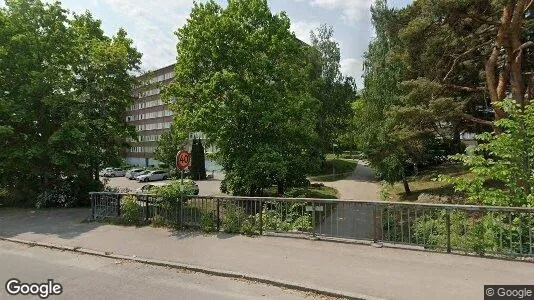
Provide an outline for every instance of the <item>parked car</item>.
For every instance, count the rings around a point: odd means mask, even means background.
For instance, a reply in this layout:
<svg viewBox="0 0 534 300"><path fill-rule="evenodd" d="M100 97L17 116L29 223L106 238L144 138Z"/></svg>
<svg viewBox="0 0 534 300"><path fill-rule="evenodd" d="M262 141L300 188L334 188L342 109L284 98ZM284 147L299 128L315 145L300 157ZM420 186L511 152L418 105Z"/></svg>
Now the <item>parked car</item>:
<svg viewBox="0 0 534 300"><path fill-rule="evenodd" d="M114 169L112 167L108 167L104 169L99 172L99 176L104 176L104 174L108 173L106 172L110 172Z"/></svg>
<svg viewBox="0 0 534 300"><path fill-rule="evenodd" d="M155 171L151 171L147 172L147 174L140 175L136 177L136 180L140 182L144 182L161 180L165 180L169 178L169 176L167 172L161 170L157 170Z"/></svg>
<svg viewBox="0 0 534 300"><path fill-rule="evenodd" d="M103 175L105 177L120 177L125 176L126 172L125 171L120 169L121 168L112 168L111 170L107 170Z"/></svg>
<svg viewBox="0 0 534 300"><path fill-rule="evenodd" d="M131 180L136 179L134 178L142 174L145 170L143 169L131 169L126 172L125 177Z"/></svg>

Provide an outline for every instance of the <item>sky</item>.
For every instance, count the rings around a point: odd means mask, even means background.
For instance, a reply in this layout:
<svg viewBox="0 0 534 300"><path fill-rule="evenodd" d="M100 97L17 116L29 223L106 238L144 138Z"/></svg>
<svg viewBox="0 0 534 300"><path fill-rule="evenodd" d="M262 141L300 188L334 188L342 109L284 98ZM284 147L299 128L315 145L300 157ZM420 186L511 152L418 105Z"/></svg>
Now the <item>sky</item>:
<svg viewBox="0 0 534 300"><path fill-rule="evenodd" d="M97 18L101 20L106 34L113 35L121 27L125 28L138 50L143 54L142 69L146 71L157 69L171 64L176 61L176 47L177 39L174 32L185 24L194 0L62 0L63 7L78 13L88 10ZM373 35L373 29L371 25L369 9L374 0L268 0L271 10L275 13L285 11L291 20L291 29L299 39L309 43L310 31L315 29L323 23L333 27L335 40L339 43L341 51L341 71L346 76L355 77L358 88L362 88L362 57ZM413 0L388 0L389 6L400 7L408 5ZM226 5L226 0L214 0L222 5ZM4 5L4 1L0 0L0 6Z"/></svg>

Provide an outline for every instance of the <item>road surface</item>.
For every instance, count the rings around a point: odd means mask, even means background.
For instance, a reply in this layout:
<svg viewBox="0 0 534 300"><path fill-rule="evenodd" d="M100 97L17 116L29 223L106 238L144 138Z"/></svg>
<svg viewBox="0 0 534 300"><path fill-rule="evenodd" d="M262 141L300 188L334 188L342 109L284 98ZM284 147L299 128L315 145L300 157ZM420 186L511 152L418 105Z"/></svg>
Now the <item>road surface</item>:
<svg viewBox="0 0 534 300"><path fill-rule="evenodd" d="M5 283L12 278L16 278L25 283L41 283L51 279L62 285L64 292L58 296L51 296L47 299L305 299L312 299L317 296L266 285L232 279L176 270L162 267L150 266L141 264L48 249L39 247L29 247L22 245L0 241L0 299L36 299L37 297L24 296L12 297L6 291Z"/></svg>
<svg viewBox="0 0 534 300"><path fill-rule="evenodd" d="M323 222L318 225L316 230L319 235L324 234L332 236L350 239L359 239L368 240L373 238L374 229L373 226L373 207L369 205L346 203L340 203L334 211L326 209L326 217ZM360 161L357 167L351 176L345 179L332 182L323 182L324 185L338 189L340 199L355 200L369 200L374 201L379 200L379 193L380 187L371 168L365 163Z"/></svg>
<svg viewBox="0 0 534 300"><path fill-rule="evenodd" d="M223 178L224 178L224 174L220 173L215 173L215 178L207 180L200 180L196 181L199 187L199 194L204 196L223 195L220 191L220 184ZM147 183L147 182L138 182L135 180L130 180L124 177L116 177L112 178L101 178L106 181L108 186L114 188L118 188L122 190L126 189L133 192L140 188ZM162 181L158 181L150 182L147 184L160 185L164 185L171 181L169 180Z"/></svg>

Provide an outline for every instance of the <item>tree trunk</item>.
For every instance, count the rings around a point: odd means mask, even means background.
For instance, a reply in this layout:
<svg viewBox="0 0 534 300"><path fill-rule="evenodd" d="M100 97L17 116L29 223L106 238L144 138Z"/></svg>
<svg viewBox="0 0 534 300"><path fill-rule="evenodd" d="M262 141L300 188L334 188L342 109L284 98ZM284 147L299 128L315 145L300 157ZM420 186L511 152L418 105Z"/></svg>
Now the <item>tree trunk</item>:
<svg viewBox="0 0 534 300"><path fill-rule="evenodd" d="M407 180L405 173L405 172L403 169L402 180L405 192L406 196L407 195L411 194L411 192L408 181Z"/></svg>
<svg viewBox="0 0 534 300"><path fill-rule="evenodd" d="M531 45L528 42L522 45L521 40L522 28L524 25L525 10L529 4L526 0L517 0L515 4L512 1L503 8L503 14L499 25L496 39L496 43L486 64L486 82L492 105L495 111L495 119L498 120L506 117L503 110L495 106L506 97L506 91L511 90L513 99L519 104L525 106L525 87L523 81L522 66L523 68L522 55L525 48ZM505 50L505 66L501 71L497 67L501 48Z"/></svg>

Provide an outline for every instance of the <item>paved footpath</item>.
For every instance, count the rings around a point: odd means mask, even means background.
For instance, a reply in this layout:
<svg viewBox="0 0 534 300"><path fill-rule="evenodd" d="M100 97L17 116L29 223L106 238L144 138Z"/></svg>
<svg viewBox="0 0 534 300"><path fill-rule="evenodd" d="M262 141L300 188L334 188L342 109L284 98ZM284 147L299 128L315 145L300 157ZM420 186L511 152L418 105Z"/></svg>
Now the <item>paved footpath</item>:
<svg viewBox="0 0 534 300"><path fill-rule="evenodd" d="M338 189L340 199L363 200L379 200L380 185L375 176L374 173L365 161L359 161L357 166L351 175L345 179L329 182L322 182L324 185Z"/></svg>
<svg viewBox="0 0 534 300"><path fill-rule="evenodd" d="M374 230L372 226L373 208L369 206L365 206L345 205L341 204L337 212L329 216L321 225L322 232L329 233L338 237L345 238L368 239L372 236ZM331 182L322 182L327 186L337 189L341 200L345 199L350 200L365 200L374 201L379 200L380 185L377 180L373 172L366 162L360 161L350 177L344 179Z"/></svg>
<svg viewBox="0 0 534 300"><path fill-rule="evenodd" d="M81 222L89 214L89 210L53 210L37 211L0 209L0 236L90 249L124 255L165 260L209 268L250 274L353 294L360 294L389 299L483 299L483 284L534 284L534 263L518 262L386 248L375 248L370 246L265 236L253 238L223 234L213 235L203 235L196 233L174 233L166 229L125 227Z"/></svg>

